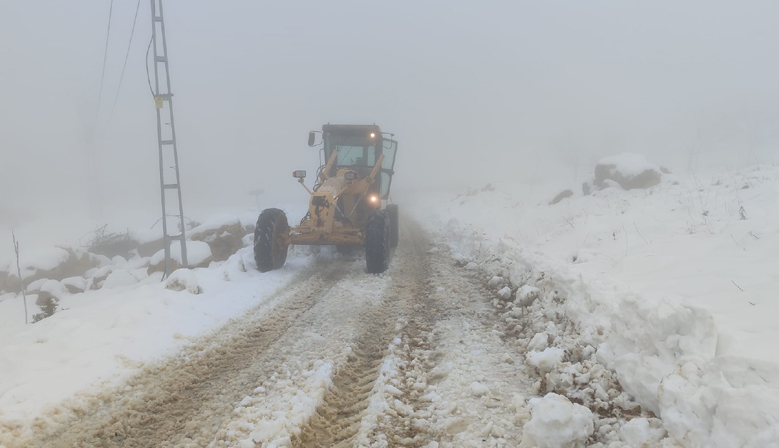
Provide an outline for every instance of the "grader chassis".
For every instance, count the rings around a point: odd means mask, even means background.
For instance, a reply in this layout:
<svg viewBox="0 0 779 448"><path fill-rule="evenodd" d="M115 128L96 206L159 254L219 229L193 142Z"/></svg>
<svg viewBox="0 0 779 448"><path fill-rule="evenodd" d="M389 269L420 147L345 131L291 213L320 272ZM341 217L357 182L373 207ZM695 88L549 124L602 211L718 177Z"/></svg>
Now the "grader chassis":
<svg viewBox="0 0 779 448"><path fill-rule="evenodd" d="M364 248L367 272L380 273L388 268L392 248L397 247L399 217L397 204L387 205L392 178L397 145L390 134L383 133L377 125L326 125L322 126L321 141L324 163L318 170L316 183L311 190L303 183L307 172L300 170L292 174L310 194L308 212L298 226L290 227L285 212L276 208L266 209L259 215L254 236L254 256L258 268L262 273L280 268L285 264L289 245L334 245L343 253L355 248ZM309 146L315 146L317 130L309 133Z"/></svg>

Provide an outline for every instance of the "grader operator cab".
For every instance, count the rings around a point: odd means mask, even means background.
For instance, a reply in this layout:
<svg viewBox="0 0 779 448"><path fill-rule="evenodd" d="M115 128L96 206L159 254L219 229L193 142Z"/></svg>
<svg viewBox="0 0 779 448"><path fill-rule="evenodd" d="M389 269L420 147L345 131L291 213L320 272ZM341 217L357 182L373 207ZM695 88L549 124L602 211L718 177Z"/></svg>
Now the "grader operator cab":
<svg viewBox="0 0 779 448"><path fill-rule="evenodd" d="M381 273L388 268L391 249L398 245L399 233L399 217L397 204L384 205L389 198L397 145L391 134L383 133L377 125L327 125L322 126L321 143L325 163L319 168L313 188L309 189L305 184L306 171L294 171L293 175L310 194L308 212L297 227L290 227L286 215L282 210L274 208L264 210L258 218L254 238L254 254L258 269L263 272L281 268L285 263L289 245L335 245L341 253L353 248L364 247L368 273ZM316 142L318 131L309 133L309 146L319 146Z"/></svg>

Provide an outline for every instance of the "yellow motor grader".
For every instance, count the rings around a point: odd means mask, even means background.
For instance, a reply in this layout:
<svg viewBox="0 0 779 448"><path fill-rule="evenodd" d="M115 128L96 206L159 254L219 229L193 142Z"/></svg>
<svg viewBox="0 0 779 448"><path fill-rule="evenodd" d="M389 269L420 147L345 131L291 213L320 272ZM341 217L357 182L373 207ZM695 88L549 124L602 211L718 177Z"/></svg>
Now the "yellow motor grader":
<svg viewBox="0 0 779 448"><path fill-rule="evenodd" d="M262 273L280 268L285 264L289 245L335 245L340 252L348 252L354 248L364 247L368 273L380 273L386 270L389 264L391 249L398 245L399 233L399 218L397 204L384 205L388 202L397 146L392 134L382 132L377 125L327 125L320 131L312 131L309 135L309 147L321 145L324 157L319 160L325 162L318 170L315 184L311 190L305 184L306 171L294 171L293 175L310 194L308 212L297 227L290 227L286 215L282 210L273 208L262 211L256 225L254 239L254 256L258 268ZM321 134L321 142L316 144L317 134Z"/></svg>

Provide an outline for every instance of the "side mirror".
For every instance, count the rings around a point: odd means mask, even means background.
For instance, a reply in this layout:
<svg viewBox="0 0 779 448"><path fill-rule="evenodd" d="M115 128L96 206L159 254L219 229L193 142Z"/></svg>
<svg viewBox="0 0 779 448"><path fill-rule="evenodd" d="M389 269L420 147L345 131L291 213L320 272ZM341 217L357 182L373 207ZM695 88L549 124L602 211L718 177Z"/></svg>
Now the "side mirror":
<svg viewBox="0 0 779 448"><path fill-rule="evenodd" d="M293 172L293 177L299 179L304 179L306 176L306 171L304 170L298 170Z"/></svg>
<svg viewBox="0 0 779 448"><path fill-rule="evenodd" d="M316 133L313 131L312 130L309 134L308 141L308 145L309 147L313 147L315 145Z"/></svg>

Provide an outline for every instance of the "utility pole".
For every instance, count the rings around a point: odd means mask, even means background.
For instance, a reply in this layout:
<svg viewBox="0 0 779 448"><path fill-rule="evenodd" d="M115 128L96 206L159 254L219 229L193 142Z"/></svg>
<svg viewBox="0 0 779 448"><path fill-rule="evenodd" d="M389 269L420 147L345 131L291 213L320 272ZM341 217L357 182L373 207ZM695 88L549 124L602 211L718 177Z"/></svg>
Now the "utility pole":
<svg viewBox="0 0 779 448"><path fill-rule="evenodd" d="M264 189L256 189L251 191L250 190L249 194L255 196L258 212L258 213L261 212L260 200L260 196L264 193Z"/></svg>
<svg viewBox="0 0 779 448"><path fill-rule="evenodd" d="M178 240L181 246L181 263L184 268L188 267L186 244L186 236L179 170L176 136L173 109L173 104L170 79L162 0L151 0L152 34L152 44L154 48L154 65L155 83L154 95L157 119L157 127L160 173L160 182L162 206L163 239L165 255L164 274L163 279L171 273L171 244L172 240ZM178 215L170 215L179 217L179 234L170 235L168 231L167 216L167 200L172 200L173 205L178 204ZM172 199L167 196L168 192L174 193ZM163 117L169 121L163 123Z"/></svg>

